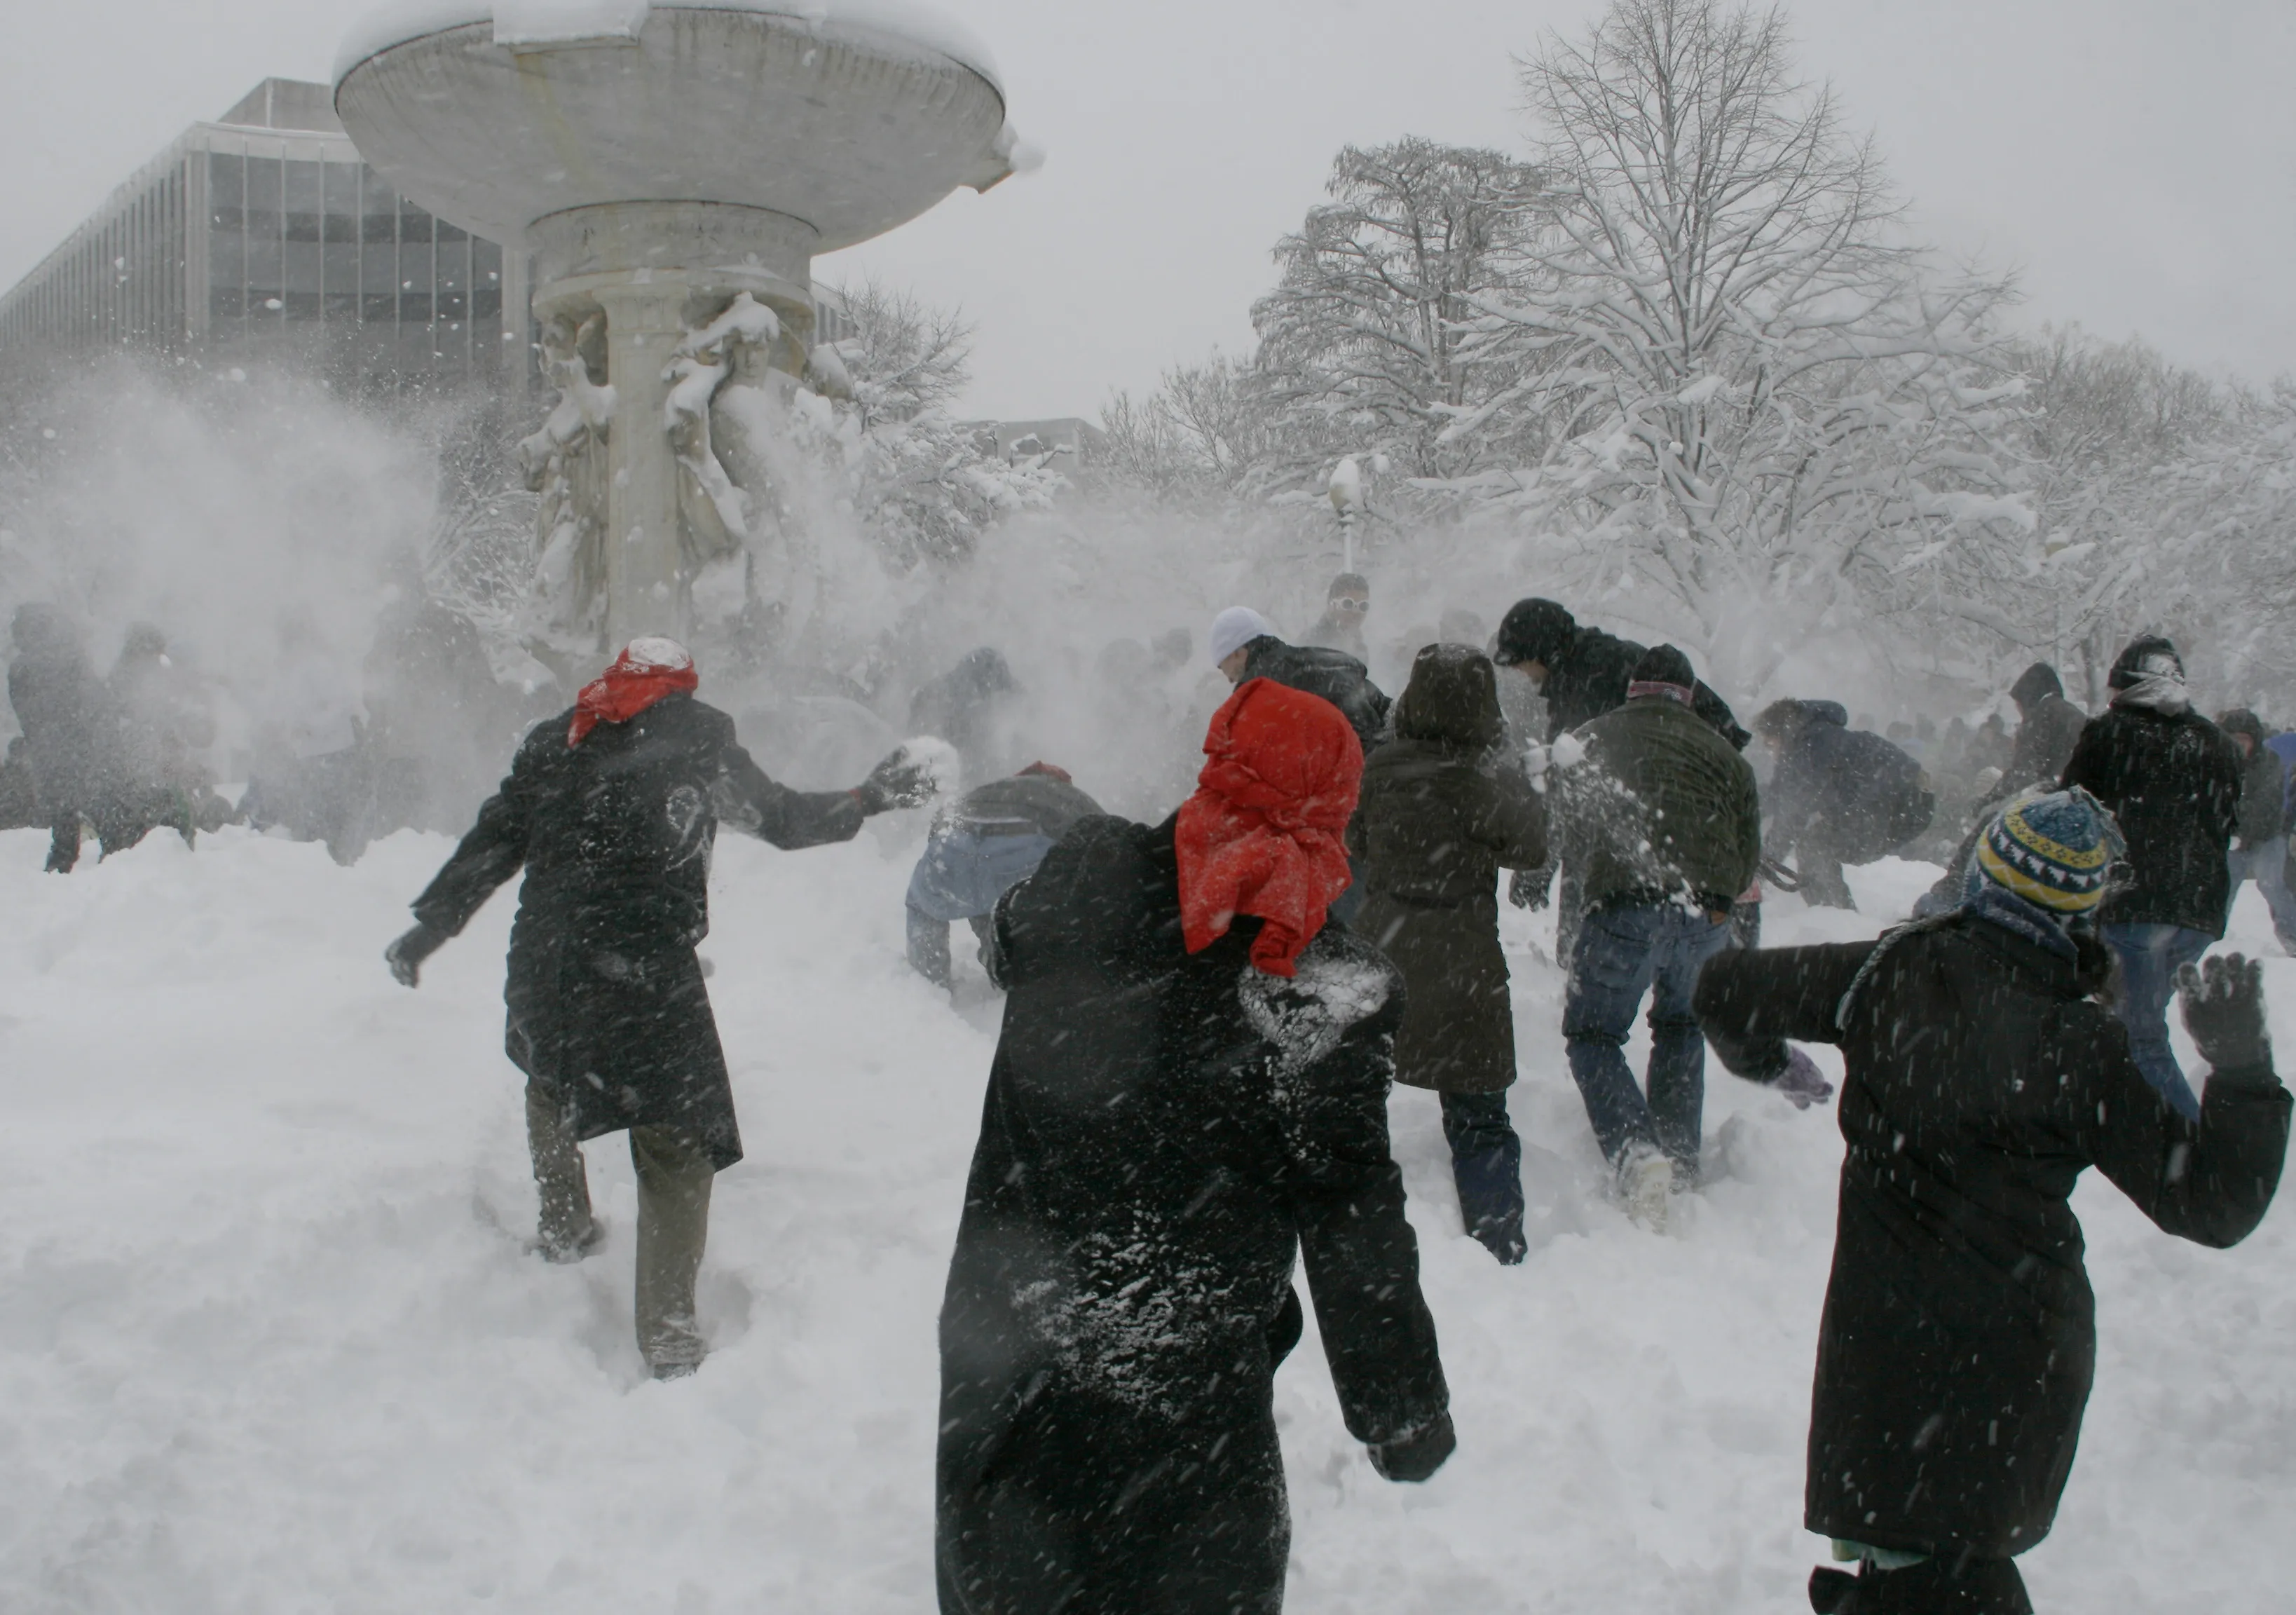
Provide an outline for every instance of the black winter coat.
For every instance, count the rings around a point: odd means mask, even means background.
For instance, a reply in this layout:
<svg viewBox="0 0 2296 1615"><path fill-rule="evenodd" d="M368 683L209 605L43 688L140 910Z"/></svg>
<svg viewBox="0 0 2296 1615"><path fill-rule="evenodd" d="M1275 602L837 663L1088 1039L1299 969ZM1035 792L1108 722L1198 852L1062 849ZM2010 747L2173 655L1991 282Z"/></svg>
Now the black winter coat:
<svg viewBox="0 0 2296 1615"><path fill-rule="evenodd" d="M1894 1550L2001 1558L2030 1549L2049 1530L2070 1465L2095 1367L2094 1303L2070 1196L2082 1170L2097 1166L2165 1231L2215 1247L2238 1242L2262 1219L2281 1176L2292 1100L2267 1066L2211 1076L2196 1124L2167 1109L2136 1070L2119 1021L2086 995L2101 976L1987 921L1957 914L1867 943L1719 955L1704 968L1694 1003L1705 1033L1733 1072L1761 1081L1784 1070L1786 1039L1840 1044L1847 1065L1839 1122L1848 1147L1841 1176L1836 1246L1821 1329L1808 1444L1805 1523L1811 1531Z"/></svg>
<svg viewBox="0 0 2296 1615"><path fill-rule="evenodd" d="M2242 767L2240 799L2234 832L2244 849L2281 836L2286 829L2285 777L2280 755L2259 742Z"/></svg>
<svg viewBox="0 0 2296 1615"><path fill-rule="evenodd" d="M1386 731L1391 700L1371 681L1363 661L1335 649L1292 644L1271 635L1262 635L1250 644L1242 683L1259 676L1319 697L1336 706L1355 729L1366 756L1380 743Z"/></svg>
<svg viewBox="0 0 2296 1615"><path fill-rule="evenodd" d="M953 1615L1273 1612L1280 1606L1289 1532L1272 1398L1273 1373L1302 1332L1292 1274L1301 1253L1345 1423L1359 1440L1382 1444L1439 1421L1448 1404L1398 1173L1390 1156L1385 1107L1403 988L1391 964L1345 930L1328 926L1302 955L1296 980L1265 976L1248 963L1255 920L1193 956L1182 945L1173 826L1085 819L999 906L992 930L991 971L1010 991L942 1311L937 1550L942 1609Z"/></svg>
<svg viewBox="0 0 2296 1615"><path fill-rule="evenodd" d="M1918 763L1883 736L1848 728L1848 713L1841 704L1828 701L1800 701L1804 718L1789 736L1773 775L1766 804L1773 816L1772 833L1780 848L1796 845L1815 832L1823 834L1827 849L1846 863L1869 862L1885 856L1925 829L1934 810L1934 796L1923 788Z"/></svg>
<svg viewBox="0 0 2296 1615"><path fill-rule="evenodd" d="M1557 653L1540 692L1549 712L1547 743L1625 703L1634 670L1648 647L1592 627L1578 627L1567 647ZM1700 680L1694 686L1693 710L1735 748L1742 749L1751 736L1737 724L1731 708L1718 693Z"/></svg>
<svg viewBox="0 0 2296 1615"><path fill-rule="evenodd" d="M695 947L708 932L708 874L718 819L790 849L851 839L865 817L851 792L800 793L768 780L737 742L730 717L689 695L673 694L624 724L600 723L578 746L567 743L571 711L534 727L520 748L510 773L442 870L412 906L420 922L447 936L457 934L498 886L525 870L508 955L506 1051L520 1069L556 1093L579 1139L639 1125L675 1125L703 1141L721 1170L742 1155L727 1074Z"/></svg>
<svg viewBox="0 0 2296 1615"><path fill-rule="evenodd" d="M2013 743L2012 759L1988 800L2001 800L2035 784L2054 785L2067 767L2088 719L2087 714L2060 693L2049 693L2021 709L2021 722Z"/></svg>
<svg viewBox="0 0 2296 1615"><path fill-rule="evenodd" d="M2164 923L2222 937L2231 892L2226 857L2241 797L2241 761L2236 746L2209 720L2189 710L2169 715L2133 703L2117 703L2087 723L2062 777L2063 786L2086 788L2112 813L2128 844L2135 884L2108 898L2099 914L2103 923Z"/></svg>

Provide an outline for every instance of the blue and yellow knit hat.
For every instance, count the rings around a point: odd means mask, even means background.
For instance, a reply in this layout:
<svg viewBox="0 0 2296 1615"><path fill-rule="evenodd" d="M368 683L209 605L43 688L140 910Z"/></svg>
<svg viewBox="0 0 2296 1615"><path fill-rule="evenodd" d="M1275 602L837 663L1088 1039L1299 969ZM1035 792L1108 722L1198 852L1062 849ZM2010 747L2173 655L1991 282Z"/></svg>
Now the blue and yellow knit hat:
<svg viewBox="0 0 2296 1615"><path fill-rule="evenodd" d="M2095 910L2109 894L2115 864L2126 856L2126 844L2111 814L2086 791L2078 788L2030 797L2011 804L1988 824L1979 839L1966 881L1972 896L1982 881L2053 914L2071 918Z"/></svg>

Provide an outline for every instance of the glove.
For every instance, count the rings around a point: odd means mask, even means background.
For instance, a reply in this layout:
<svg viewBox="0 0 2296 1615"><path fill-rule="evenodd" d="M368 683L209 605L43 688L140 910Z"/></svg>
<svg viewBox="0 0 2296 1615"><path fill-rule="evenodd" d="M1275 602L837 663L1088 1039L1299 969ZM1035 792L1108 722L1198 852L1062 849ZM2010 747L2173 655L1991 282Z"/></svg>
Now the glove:
<svg viewBox="0 0 2296 1615"><path fill-rule="evenodd" d="M2234 954L2208 958L2198 966L2188 963L2179 968L2177 981L2184 1021L2200 1053L2214 1072L2269 1067L2271 1056L2261 982L2261 963Z"/></svg>
<svg viewBox="0 0 2296 1615"><path fill-rule="evenodd" d="M1792 1101L1798 1110L1806 1110L1813 1104L1824 1104L1833 1095L1834 1086L1824 1077L1808 1053L1800 1048L1790 1046L1786 1070L1773 1084L1778 1091Z"/></svg>
<svg viewBox="0 0 2296 1615"><path fill-rule="evenodd" d="M932 767L925 761L914 758L906 745L898 748L873 768L862 785L852 791L865 815L874 815L893 808L916 807L932 799L939 787Z"/></svg>
<svg viewBox="0 0 2296 1615"><path fill-rule="evenodd" d="M1451 1455L1456 1446L1455 1428L1447 1412L1434 1421L1389 1442L1369 1446L1368 1455L1375 1471L1385 1480L1398 1482L1422 1482L1431 1477Z"/></svg>
<svg viewBox="0 0 2296 1615"><path fill-rule="evenodd" d="M1547 906L1550 879L1546 871L1514 871L1511 876L1508 891L1509 900L1514 906L1534 911L1541 910Z"/></svg>
<svg viewBox="0 0 2296 1615"><path fill-rule="evenodd" d="M401 985L412 988L419 986L419 972L422 963L448 939L447 934L419 922L386 947L384 956L393 976Z"/></svg>

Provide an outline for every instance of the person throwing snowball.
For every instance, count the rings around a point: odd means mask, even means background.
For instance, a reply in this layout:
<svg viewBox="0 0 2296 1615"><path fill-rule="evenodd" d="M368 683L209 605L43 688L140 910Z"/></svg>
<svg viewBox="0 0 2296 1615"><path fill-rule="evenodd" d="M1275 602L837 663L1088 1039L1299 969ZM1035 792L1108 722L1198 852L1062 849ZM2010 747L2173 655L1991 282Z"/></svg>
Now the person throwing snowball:
<svg viewBox="0 0 2296 1615"><path fill-rule="evenodd" d="M708 934L708 870L720 819L786 850L850 840L869 815L926 801L934 791L930 766L898 749L853 791L801 793L767 779L737 742L732 718L694 697L699 675L685 647L659 637L635 639L567 712L529 732L500 788L413 908L418 922L385 950L394 977L414 988L422 961L465 926L498 885L526 872L507 959L505 1050L527 1078L526 1114L540 1207L537 1248L550 1261L578 1261L600 1242L578 1142L627 1129L638 1188L635 1314L638 1346L656 1379L690 1375L705 1355L693 1306L714 1174L742 1157L728 1076L695 946Z"/></svg>

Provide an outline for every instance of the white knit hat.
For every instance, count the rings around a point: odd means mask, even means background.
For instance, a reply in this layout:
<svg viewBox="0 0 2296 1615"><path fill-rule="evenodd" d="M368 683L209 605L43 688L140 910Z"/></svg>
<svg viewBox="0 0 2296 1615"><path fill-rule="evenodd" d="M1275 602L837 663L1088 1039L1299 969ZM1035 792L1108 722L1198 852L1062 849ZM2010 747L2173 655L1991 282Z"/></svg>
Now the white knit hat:
<svg viewBox="0 0 2296 1615"><path fill-rule="evenodd" d="M1221 611L1214 619L1210 635L1210 650L1211 660L1217 665L1259 637L1276 635L1276 630L1260 613L1248 607L1235 606Z"/></svg>

